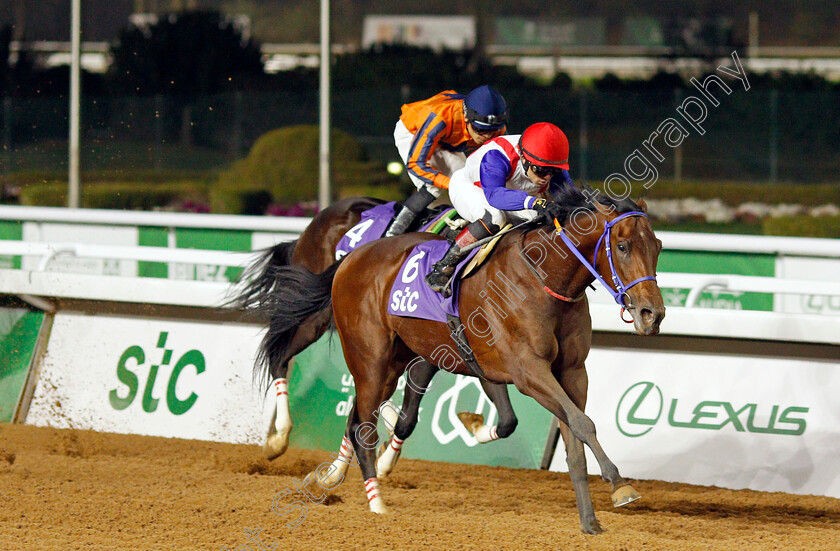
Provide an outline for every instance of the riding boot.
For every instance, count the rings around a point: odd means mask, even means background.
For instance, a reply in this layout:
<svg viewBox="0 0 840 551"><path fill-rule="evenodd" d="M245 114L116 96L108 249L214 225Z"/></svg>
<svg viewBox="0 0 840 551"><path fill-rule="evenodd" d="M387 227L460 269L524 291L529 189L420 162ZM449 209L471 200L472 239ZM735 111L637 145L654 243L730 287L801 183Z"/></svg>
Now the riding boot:
<svg viewBox="0 0 840 551"><path fill-rule="evenodd" d="M409 208L403 205L402 208L390 223L382 237L389 237L402 234L405 232L418 215Z"/></svg>
<svg viewBox="0 0 840 551"><path fill-rule="evenodd" d="M422 188L407 198L400 210L391 222L384 233L383 237L389 237L402 234L407 230L418 216L435 200L435 196L425 188Z"/></svg>
<svg viewBox="0 0 840 551"><path fill-rule="evenodd" d="M462 249L480 240L493 234L480 219L468 225L458 236L440 261L433 266L433 270L426 276L425 281L434 292L443 292L452 276L457 265L470 253ZM445 292L443 296L448 296Z"/></svg>

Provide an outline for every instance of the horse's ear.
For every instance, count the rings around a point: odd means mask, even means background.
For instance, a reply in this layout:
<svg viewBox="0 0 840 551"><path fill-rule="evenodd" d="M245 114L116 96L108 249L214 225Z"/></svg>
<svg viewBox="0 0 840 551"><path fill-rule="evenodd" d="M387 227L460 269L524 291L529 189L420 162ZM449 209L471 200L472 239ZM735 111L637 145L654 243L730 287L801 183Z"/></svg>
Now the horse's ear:
<svg viewBox="0 0 840 551"><path fill-rule="evenodd" d="M640 210L646 214L647 214L647 205L644 199L639 199L637 202L638 207L639 205Z"/></svg>

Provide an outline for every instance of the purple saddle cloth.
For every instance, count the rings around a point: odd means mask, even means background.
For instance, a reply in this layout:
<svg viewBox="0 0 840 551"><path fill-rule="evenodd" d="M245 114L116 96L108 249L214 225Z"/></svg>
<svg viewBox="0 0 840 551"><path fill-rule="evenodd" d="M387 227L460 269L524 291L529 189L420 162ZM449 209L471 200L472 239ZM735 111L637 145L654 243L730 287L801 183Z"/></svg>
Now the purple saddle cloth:
<svg viewBox="0 0 840 551"><path fill-rule="evenodd" d="M395 202L389 202L372 208L365 211L361 214L360 222L346 232L337 245L335 252L335 259L338 260L356 248L375 240L381 238L395 214Z"/></svg>
<svg viewBox="0 0 840 551"><path fill-rule="evenodd" d="M439 293L433 291L424 280L434 264L442 259L449 247L449 242L444 240L432 240L420 244L414 247L403 264L395 280L389 295L388 313L397 316L418 318L446 323L446 313L458 317L458 300L459 274L480 248L474 248L469 254L456 268L452 288L453 292L450 298L445 298Z"/></svg>
<svg viewBox="0 0 840 551"><path fill-rule="evenodd" d="M345 233L337 245L335 251L335 259L338 260L356 248L382 237L390 222L395 214L395 202L389 202L372 208L363 212L359 223ZM422 232L428 231L431 227L453 209L451 207L446 209L418 230Z"/></svg>

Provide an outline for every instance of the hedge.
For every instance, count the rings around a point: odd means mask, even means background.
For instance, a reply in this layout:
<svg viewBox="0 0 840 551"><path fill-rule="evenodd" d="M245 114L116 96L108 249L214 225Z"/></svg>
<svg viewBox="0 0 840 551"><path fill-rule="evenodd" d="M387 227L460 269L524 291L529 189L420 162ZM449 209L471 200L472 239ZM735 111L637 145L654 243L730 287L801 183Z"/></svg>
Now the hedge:
<svg viewBox="0 0 840 551"><path fill-rule="evenodd" d="M765 218L762 222L762 230L765 235L810 237L833 238L840 238L840 216L819 216L800 215L794 216L772 218L772 217Z"/></svg>
<svg viewBox="0 0 840 551"><path fill-rule="evenodd" d="M83 183L80 193L82 207L89 208L134 210L150 210L184 202L207 203L209 183L203 180L182 180L157 184L129 182L115 182ZM52 206L56 207L67 206L68 185L63 182L26 185L20 192L20 204L30 206Z"/></svg>
<svg viewBox="0 0 840 551"><path fill-rule="evenodd" d="M255 196L268 194L274 203L285 204L318 199L319 165L319 138L317 126L301 125L276 129L265 134L256 141L247 157L234 163L230 169L221 173L210 194L212 212L239 213ZM343 188L381 188L385 195L392 194L392 188L399 187L399 179L389 174L381 164L367 160L364 151L354 136L334 128L331 133L331 183L336 196L343 196Z"/></svg>
<svg viewBox="0 0 840 551"><path fill-rule="evenodd" d="M745 183L741 182L680 182L660 180L649 188L645 188L640 184L634 182L630 196L634 199L641 197L663 199L693 197L702 200L720 198L725 204L735 207L748 202L758 202L771 204L792 203L807 206L817 206L831 203L840 205L840 184ZM621 184L617 182L610 187L615 195L624 192ZM590 182L593 187L604 190L603 182Z"/></svg>

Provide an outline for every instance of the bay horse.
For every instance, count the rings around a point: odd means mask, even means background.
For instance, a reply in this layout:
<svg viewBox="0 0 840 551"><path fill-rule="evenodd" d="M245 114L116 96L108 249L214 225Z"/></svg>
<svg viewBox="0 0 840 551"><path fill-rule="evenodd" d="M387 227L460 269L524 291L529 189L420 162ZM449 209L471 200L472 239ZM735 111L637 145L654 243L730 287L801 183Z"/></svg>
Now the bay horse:
<svg viewBox="0 0 840 551"><path fill-rule="evenodd" d="M336 261L336 247L344 234L359 223L363 212L386 202L375 198L350 197L337 201L315 215L312 221L296 240L280 243L264 250L260 256L244 270L237 283L236 294L227 304L231 306L260 313L267 311L278 284L278 268L293 265L300 266L315 274L323 273ZM255 372L255 379L269 382L276 397L262 453L271 461L286 452L293 424L289 408L287 376L291 359L321 337L331 324L332 310L326 308L285 329L281 337L270 332L266 339L282 340L284 346L277 346L275 342L264 342L257 359L260 370ZM506 386L482 381L482 387L497 409L500 418L493 432L494 437L503 438L512 433L517 423L509 398ZM416 380L425 380L427 386L439 368L429 364L416 364L413 372ZM482 430L483 417L463 413L465 424L472 433ZM401 413L387 408L384 412L392 428L396 422L395 416ZM417 387L413 385L406 390L407 404L420 402L411 395ZM420 225L436 212L432 210L420 219ZM391 469L385 465L381 474L387 474Z"/></svg>
<svg viewBox="0 0 840 551"><path fill-rule="evenodd" d="M236 293L225 305L259 313L278 284L274 274L278 268L291 265L301 266L313 273L321 273L335 262L335 248L342 236L360 221L362 212L385 202L379 199L354 197L337 201L315 215L312 221L296 240L279 243L264 250L254 262L247 266L232 289ZM255 381L268 378L276 397L263 450L264 454L270 461L285 453L293 425L288 405L288 393L287 376L291 358L322 337L331 322L331 311L326 310L288 329L284 336L287 346L280 348L263 346L257 360L263 371L255 374Z"/></svg>
<svg viewBox="0 0 840 551"><path fill-rule="evenodd" d="M559 197L553 226L545 224L514 230L502 236L493 254L471 276L460 281L460 315L468 321L462 329L486 378L497 384L515 384L519 391L532 397L559 419L566 450L568 469L574 487L582 532L593 534L602 532L591 501L583 444L589 446L598 461L603 478L611 484L613 504L619 507L640 497L607 456L596 438L594 422L584 413L588 384L585 361L591 346L592 328L585 288L597 278L631 316L637 334L657 335L665 310L655 275L661 244L652 231L643 201L620 200L569 187ZM391 315L387 311L391 286L415 245L440 237L414 233L373 242L361 247L318 276L296 268L279 275L285 280L275 296L277 306L296 304L297 311L286 320L293 324L295 315L304 317L331 306L347 364L355 381L356 395L338 457L328 468L319 468L305 480L329 490L341 482L355 452L360 465L371 512L387 513L377 478L375 426L381 403L393 393L399 377L414 360L435 365L435 351L452 337L445 323ZM485 290L501 274L514 288L512 304L489 304ZM399 448L414 428L416 416L399 418L389 448ZM475 376L461 360L451 370L458 374ZM279 341L265 340L266 346L277 345ZM536 261L533 252L541 253Z"/></svg>

